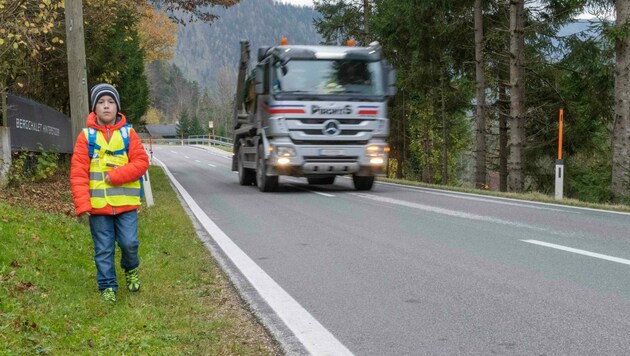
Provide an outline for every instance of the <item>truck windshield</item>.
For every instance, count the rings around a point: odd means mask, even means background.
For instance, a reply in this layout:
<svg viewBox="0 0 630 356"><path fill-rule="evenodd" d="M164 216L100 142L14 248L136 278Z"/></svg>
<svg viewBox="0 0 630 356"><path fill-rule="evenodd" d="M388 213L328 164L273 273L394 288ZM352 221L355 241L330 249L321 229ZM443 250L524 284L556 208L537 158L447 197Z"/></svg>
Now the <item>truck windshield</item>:
<svg viewBox="0 0 630 356"><path fill-rule="evenodd" d="M370 62L354 60L303 60L293 59L286 63L283 69L279 63L275 67L274 92L279 93L302 93L319 95L320 94L353 94L371 96L384 94L383 76L380 62Z"/></svg>

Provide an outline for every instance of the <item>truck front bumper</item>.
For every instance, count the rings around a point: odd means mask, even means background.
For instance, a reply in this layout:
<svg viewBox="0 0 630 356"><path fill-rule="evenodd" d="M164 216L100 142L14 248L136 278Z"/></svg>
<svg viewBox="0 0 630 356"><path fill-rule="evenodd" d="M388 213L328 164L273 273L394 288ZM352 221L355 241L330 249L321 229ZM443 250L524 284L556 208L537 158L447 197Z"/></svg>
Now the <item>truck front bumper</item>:
<svg viewBox="0 0 630 356"><path fill-rule="evenodd" d="M359 146L345 146L341 145L327 146L304 146L288 145L284 143L272 145L273 149L268 161L269 166L272 170L271 174L278 175L303 176L334 175L352 174L361 175L385 175L387 164L387 144L382 142ZM295 154L291 156L277 156L278 146L291 147Z"/></svg>

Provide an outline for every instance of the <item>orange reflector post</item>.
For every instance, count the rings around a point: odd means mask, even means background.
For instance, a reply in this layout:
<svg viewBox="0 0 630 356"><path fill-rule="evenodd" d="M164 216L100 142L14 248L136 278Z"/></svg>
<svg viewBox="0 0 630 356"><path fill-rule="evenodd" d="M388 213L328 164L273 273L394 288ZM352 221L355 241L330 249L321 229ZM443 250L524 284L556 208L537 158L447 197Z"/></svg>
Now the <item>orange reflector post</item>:
<svg viewBox="0 0 630 356"><path fill-rule="evenodd" d="M558 148L558 160L562 160L562 154L563 134L563 109L559 109L559 129Z"/></svg>
<svg viewBox="0 0 630 356"><path fill-rule="evenodd" d="M288 45L288 41L287 37L282 37L280 41L280 45Z"/></svg>

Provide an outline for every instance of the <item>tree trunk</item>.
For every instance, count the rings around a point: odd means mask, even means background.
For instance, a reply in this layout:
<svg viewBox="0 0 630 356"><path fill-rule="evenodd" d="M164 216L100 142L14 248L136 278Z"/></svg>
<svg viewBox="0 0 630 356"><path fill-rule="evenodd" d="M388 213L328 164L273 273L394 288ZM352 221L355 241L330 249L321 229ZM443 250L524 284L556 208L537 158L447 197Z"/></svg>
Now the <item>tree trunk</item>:
<svg viewBox="0 0 630 356"><path fill-rule="evenodd" d="M422 182L427 183L434 183L433 180L434 176L433 171L433 167L431 163L431 160L433 148L433 144L431 136L429 130L424 130L423 146L424 154L423 156L424 160L422 170Z"/></svg>
<svg viewBox="0 0 630 356"><path fill-rule="evenodd" d="M510 114L509 123L510 133L508 169L509 173L508 178L508 187L511 192L522 192L524 187L524 166L525 130L524 119L525 121L525 110L524 106L525 98L523 67L524 47L524 25L525 15L524 0L510 0L510 103Z"/></svg>
<svg viewBox="0 0 630 356"><path fill-rule="evenodd" d="M474 5L474 27L475 49L476 85L476 138L475 157L476 161L475 178L475 186L478 188L484 188L486 185L486 108L485 87L486 89L484 70L485 65L483 55L483 23L482 0L475 0Z"/></svg>
<svg viewBox="0 0 630 356"><path fill-rule="evenodd" d="M445 75L442 71L441 78L441 109L443 145L442 150L442 184L447 186L448 182L448 129L446 113L445 84Z"/></svg>
<svg viewBox="0 0 630 356"><path fill-rule="evenodd" d="M619 202L628 202L630 198L630 102L630 35L626 33L625 37L618 40L615 44L616 63L615 68L615 118L613 135L612 180L612 189L615 195L615 200ZM615 5L617 17L616 22L616 27L622 28L630 23L630 3L626 0L616 0Z"/></svg>
<svg viewBox="0 0 630 356"><path fill-rule="evenodd" d="M507 147L508 143L508 136L507 119L509 115L509 101L505 84L501 84L500 83L499 91L500 89L499 98L499 111L498 115L499 119L499 190L502 192L507 192L508 170L507 166L508 156L508 151ZM501 80L502 83L506 81Z"/></svg>
<svg viewBox="0 0 630 356"><path fill-rule="evenodd" d="M370 9L370 1L368 0L363 0L364 14L364 38L363 45L365 46L369 45L370 41L369 23Z"/></svg>

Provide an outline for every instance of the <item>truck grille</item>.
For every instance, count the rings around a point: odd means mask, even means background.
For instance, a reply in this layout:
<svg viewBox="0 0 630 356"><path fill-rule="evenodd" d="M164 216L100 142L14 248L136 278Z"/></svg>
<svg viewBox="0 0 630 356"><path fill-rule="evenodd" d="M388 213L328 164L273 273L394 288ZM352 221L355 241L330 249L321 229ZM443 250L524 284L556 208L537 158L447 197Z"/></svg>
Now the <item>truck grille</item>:
<svg viewBox="0 0 630 356"><path fill-rule="evenodd" d="M343 141L335 140L298 140L292 139L292 142L297 145L365 145L369 142L367 140L355 141L347 140Z"/></svg>
<svg viewBox="0 0 630 356"><path fill-rule="evenodd" d="M361 144L368 141L376 133L381 133L383 129L383 124L382 120L361 118L345 118L327 117L321 118L286 118L285 122L291 138L294 143L305 144ZM332 131L332 133L324 132L325 131Z"/></svg>
<svg viewBox="0 0 630 356"><path fill-rule="evenodd" d="M330 157L312 156L304 156L304 160L308 162L354 162L358 160L358 156L334 156Z"/></svg>

